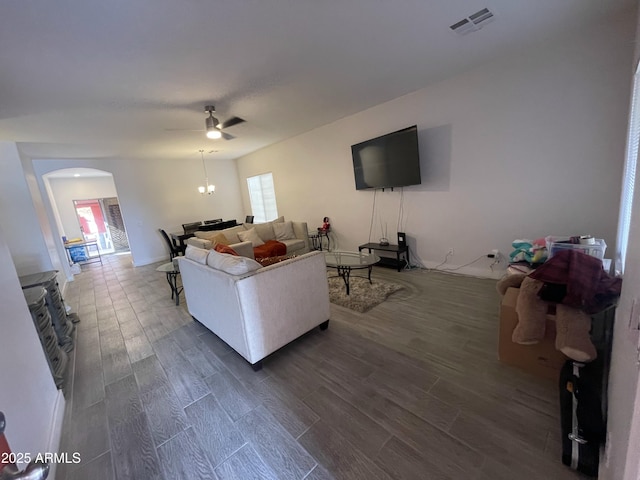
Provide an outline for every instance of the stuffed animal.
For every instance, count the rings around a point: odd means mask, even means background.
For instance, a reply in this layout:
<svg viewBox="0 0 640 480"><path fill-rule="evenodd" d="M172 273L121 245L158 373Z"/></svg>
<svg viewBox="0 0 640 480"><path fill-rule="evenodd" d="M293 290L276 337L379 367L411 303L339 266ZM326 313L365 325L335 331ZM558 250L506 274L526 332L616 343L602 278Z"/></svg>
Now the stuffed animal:
<svg viewBox="0 0 640 480"><path fill-rule="evenodd" d="M545 332L546 315L548 310L548 302L540 299L538 294L544 283L523 274L512 274L504 277L497 282L496 289L502 296L509 287L520 287L516 307L516 311L518 315L518 323L512 334L512 342L525 345L536 344L544 338ZM561 304L556 304L556 334L555 345L556 349L575 361L586 362L592 361L597 358L597 353L590 337L591 317L580 309Z"/></svg>
<svg viewBox="0 0 640 480"><path fill-rule="evenodd" d="M511 287L519 288L523 280L527 274L519 273L517 274L512 274L503 276L496 284L496 288L497 292L501 295L505 294L507 289Z"/></svg>
<svg viewBox="0 0 640 480"><path fill-rule="evenodd" d="M555 345L556 349L560 351L573 360L581 362L589 362L597 359L597 351L590 338L591 318L588 314L579 309L561 304L557 304L556 309L556 336Z"/></svg>
<svg viewBox="0 0 640 480"><path fill-rule="evenodd" d="M516 312L518 316L518 322L512 334L512 342L525 345L536 344L544 338L545 332L546 315L548 308L548 304L537 296L537 295L544 283L527 276L522 281L516 305Z"/></svg>

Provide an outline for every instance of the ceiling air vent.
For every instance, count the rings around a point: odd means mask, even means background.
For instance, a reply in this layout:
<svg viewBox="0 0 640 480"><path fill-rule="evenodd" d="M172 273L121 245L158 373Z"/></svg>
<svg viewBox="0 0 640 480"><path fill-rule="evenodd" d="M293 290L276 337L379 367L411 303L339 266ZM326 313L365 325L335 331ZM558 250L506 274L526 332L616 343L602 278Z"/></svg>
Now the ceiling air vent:
<svg viewBox="0 0 640 480"><path fill-rule="evenodd" d="M494 14L487 8L485 8L457 22L449 27L452 31L460 35L464 35L481 29L485 25L489 23L495 19Z"/></svg>

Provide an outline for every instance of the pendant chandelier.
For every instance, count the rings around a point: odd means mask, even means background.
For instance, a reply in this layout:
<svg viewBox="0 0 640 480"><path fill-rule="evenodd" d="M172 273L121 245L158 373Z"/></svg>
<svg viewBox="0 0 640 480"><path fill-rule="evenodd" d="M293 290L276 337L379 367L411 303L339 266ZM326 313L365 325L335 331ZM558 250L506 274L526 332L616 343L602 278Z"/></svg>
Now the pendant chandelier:
<svg viewBox="0 0 640 480"><path fill-rule="evenodd" d="M204 156L204 150L198 150L201 154L203 168L205 179L204 185L198 186L198 192L203 195L205 194L212 195L215 191L215 185L209 183Z"/></svg>

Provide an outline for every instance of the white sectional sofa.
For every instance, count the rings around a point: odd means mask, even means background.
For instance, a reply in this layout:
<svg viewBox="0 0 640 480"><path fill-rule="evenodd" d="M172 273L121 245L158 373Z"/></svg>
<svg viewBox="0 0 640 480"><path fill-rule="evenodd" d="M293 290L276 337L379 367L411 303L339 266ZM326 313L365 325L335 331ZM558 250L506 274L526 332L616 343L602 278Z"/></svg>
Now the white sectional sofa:
<svg viewBox="0 0 640 480"><path fill-rule="evenodd" d="M244 224L218 231L195 231L195 237L187 239L186 244L205 249L214 248L218 234L222 234L232 249L241 256L255 259L253 248L255 244L250 241L243 241L238 235L242 236L252 228L262 241L276 240L286 245L286 254L302 254L310 251L310 243L308 235L307 222L285 222L283 216L273 221L257 224Z"/></svg>
<svg viewBox="0 0 640 480"><path fill-rule="evenodd" d="M182 278L188 310L192 317L208 328L248 361L255 370L261 368L261 359L317 326L326 329L329 321L329 297L324 256L321 252L311 252L264 267L252 259L219 253L214 250L205 250L189 245L184 257L177 257Z"/></svg>

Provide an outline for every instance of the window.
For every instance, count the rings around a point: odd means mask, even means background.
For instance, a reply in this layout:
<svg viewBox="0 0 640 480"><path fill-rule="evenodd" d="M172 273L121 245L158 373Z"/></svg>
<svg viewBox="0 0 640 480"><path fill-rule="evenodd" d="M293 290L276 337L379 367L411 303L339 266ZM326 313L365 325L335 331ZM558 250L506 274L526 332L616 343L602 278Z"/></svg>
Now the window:
<svg viewBox="0 0 640 480"><path fill-rule="evenodd" d="M252 211L255 223L260 223L270 221L276 219L278 215L272 172L267 173L247 178L248 187Z"/></svg>
<svg viewBox="0 0 640 480"><path fill-rule="evenodd" d="M626 257L631 219L638 151L640 140L640 72L636 69L633 88L629 121L626 156L623 174L617 237L616 267L616 272L623 273Z"/></svg>

